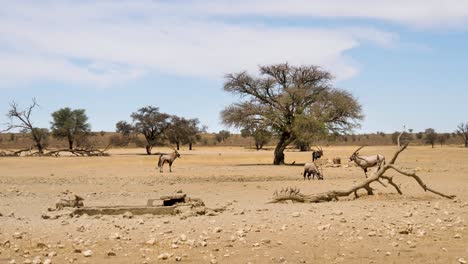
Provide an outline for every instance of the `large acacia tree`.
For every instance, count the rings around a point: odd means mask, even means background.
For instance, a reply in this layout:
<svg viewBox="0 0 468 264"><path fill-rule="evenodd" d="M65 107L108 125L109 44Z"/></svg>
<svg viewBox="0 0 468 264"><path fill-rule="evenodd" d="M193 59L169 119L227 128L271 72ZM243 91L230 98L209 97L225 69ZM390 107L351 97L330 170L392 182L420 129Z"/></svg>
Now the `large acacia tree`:
<svg viewBox="0 0 468 264"><path fill-rule="evenodd" d="M74 143L78 136L82 136L86 135L90 132L91 128L90 124L88 122L88 118L86 114L84 109L79 109L73 110L68 107L57 110L52 113L51 131L53 136L60 139L66 139L69 145L69 149L73 149Z"/></svg>
<svg viewBox="0 0 468 264"><path fill-rule="evenodd" d="M265 124L278 135L278 141L274 153L274 165L284 164L284 149L302 135L301 128L320 131L322 126L329 132L341 133L349 131L358 125L357 121L363 118L360 105L357 101L349 92L335 88L332 84L332 75L318 66L292 66L286 63L276 65L260 66L260 76L253 76L246 72L225 75L224 91L240 95L240 101L225 108L221 114L224 124L240 128L252 122L257 122Z"/></svg>

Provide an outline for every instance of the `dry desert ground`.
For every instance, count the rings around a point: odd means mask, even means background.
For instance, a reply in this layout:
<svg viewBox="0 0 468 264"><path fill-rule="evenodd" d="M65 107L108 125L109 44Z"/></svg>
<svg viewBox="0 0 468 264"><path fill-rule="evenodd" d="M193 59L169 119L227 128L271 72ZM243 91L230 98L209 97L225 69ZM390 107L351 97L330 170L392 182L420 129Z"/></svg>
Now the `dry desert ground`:
<svg viewBox="0 0 468 264"><path fill-rule="evenodd" d="M155 168L157 156L143 155L144 149L113 149L110 157L21 157L0 159L0 263L172 263L176 262L187 263L466 263L468 259L468 149L453 146L433 149L425 146L410 146L398 159L397 164L406 169L416 168L419 174L428 185L442 192L457 195L456 199L451 200L424 191L413 179L395 176L405 194L399 196L393 189L374 184L377 193L372 196L363 195L358 199L343 199L339 201L315 204L291 203L268 203L274 191L286 187L299 187L302 193L310 194L335 189L345 189L365 180L362 169L352 166L343 166L339 168L324 167L325 180L303 181L301 164L311 161L311 152L286 151L286 161L296 165L282 166L270 165L273 158L272 150L258 151L236 147L199 147L192 151L180 150L182 157L174 162L172 174L167 169L161 174ZM48 207L54 207L57 199L66 190L83 197L85 206L145 205L147 200L181 190L189 196L202 199L207 207L217 211L203 215L103 215L63 216L57 219L42 219ZM325 157L321 161L340 156L344 162L356 147L324 147ZM396 147L365 147L362 154L379 152L389 157L396 151ZM155 151L169 152L168 148Z"/></svg>

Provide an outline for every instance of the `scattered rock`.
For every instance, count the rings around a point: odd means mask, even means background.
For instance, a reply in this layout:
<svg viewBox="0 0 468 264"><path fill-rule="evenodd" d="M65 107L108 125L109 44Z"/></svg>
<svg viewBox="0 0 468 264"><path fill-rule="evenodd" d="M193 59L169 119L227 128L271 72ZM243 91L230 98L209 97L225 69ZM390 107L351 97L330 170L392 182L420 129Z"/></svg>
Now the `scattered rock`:
<svg viewBox="0 0 468 264"><path fill-rule="evenodd" d="M161 260L167 260L171 255L168 253L163 253L159 255L158 256L157 258Z"/></svg>
<svg viewBox="0 0 468 264"><path fill-rule="evenodd" d="M83 256L87 257L91 257L93 254L94 253L90 250L84 250L86 251L82 252Z"/></svg>
<svg viewBox="0 0 468 264"><path fill-rule="evenodd" d="M468 262L463 258L458 258L458 262L461 264L465 264Z"/></svg>
<svg viewBox="0 0 468 264"><path fill-rule="evenodd" d="M299 212L294 212L292 215L292 217L300 217L301 215L301 213Z"/></svg>
<svg viewBox="0 0 468 264"><path fill-rule="evenodd" d="M133 218L133 214L130 212L126 212L121 216L125 219L132 219Z"/></svg>
<svg viewBox="0 0 468 264"><path fill-rule="evenodd" d="M156 244L156 239L154 238L152 238L148 240L144 243L147 245L148 245L152 246Z"/></svg>
<svg viewBox="0 0 468 264"><path fill-rule="evenodd" d="M64 196L58 199L57 203L56 201L56 210L61 210L65 207L71 207L73 208L78 207L83 207L84 205L83 201L85 199L77 195L75 195L68 191L66 191L63 194Z"/></svg>
<svg viewBox="0 0 468 264"><path fill-rule="evenodd" d="M42 261L40 257L38 256L34 258L32 262L32 264L42 264Z"/></svg>
<svg viewBox="0 0 468 264"><path fill-rule="evenodd" d="M325 231L330 229L331 225L332 224L327 224L319 226L316 228L321 231Z"/></svg>

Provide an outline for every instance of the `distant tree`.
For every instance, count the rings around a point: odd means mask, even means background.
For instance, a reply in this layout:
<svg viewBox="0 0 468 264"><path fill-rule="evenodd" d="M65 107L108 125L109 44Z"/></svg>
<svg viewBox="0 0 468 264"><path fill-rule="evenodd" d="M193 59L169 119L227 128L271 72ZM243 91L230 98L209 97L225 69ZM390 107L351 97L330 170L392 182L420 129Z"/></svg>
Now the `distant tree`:
<svg viewBox="0 0 468 264"><path fill-rule="evenodd" d="M450 137L450 134L448 133L439 133L437 136L437 142L440 143L441 147L445 144Z"/></svg>
<svg viewBox="0 0 468 264"><path fill-rule="evenodd" d="M67 139L69 145L69 149L73 149L73 146L76 138L79 134L82 137L87 135L90 131L90 125L84 109L79 109L73 110L67 107L58 110L52 113L53 122L52 120L51 125L52 136L59 139Z"/></svg>
<svg viewBox="0 0 468 264"><path fill-rule="evenodd" d="M397 132L392 133L392 142L394 145L398 145L398 137L400 137L400 144L404 144L408 143L413 140L413 135L407 132L401 132L395 131Z"/></svg>
<svg viewBox="0 0 468 264"><path fill-rule="evenodd" d="M39 128L34 126L31 120L33 110L39 106L34 98L31 105L30 105L25 109L20 109L18 105L14 102L10 103L10 109L7 116L10 120L5 131L9 131L13 129L19 129L23 133L28 133L35 145L35 146L40 154L44 154L44 149L47 145L47 141L49 136L48 130L44 128Z"/></svg>
<svg viewBox="0 0 468 264"><path fill-rule="evenodd" d="M301 150L299 151L309 151L312 143L318 141L318 140L326 137L326 126L321 122L314 120L314 117L302 116L295 117L296 118L293 130L296 131L301 131L300 133L296 133L296 139L294 142L295 146ZM355 141L355 135L354 138Z"/></svg>
<svg viewBox="0 0 468 264"><path fill-rule="evenodd" d="M168 127L166 131L166 136L170 143L175 144L177 150L180 150L180 145L187 136L188 128L189 124L189 120L186 119L181 117L175 116L171 116L171 119L169 123Z"/></svg>
<svg viewBox="0 0 468 264"><path fill-rule="evenodd" d="M164 133L168 126L169 122L170 115L164 113L160 113L158 107L149 106L138 109L138 111L131 114L132 120L133 118L135 132L143 134L146 140L146 151L148 155L150 155L153 147L159 142L163 142Z"/></svg>
<svg viewBox="0 0 468 264"><path fill-rule="evenodd" d="M126 137L130 137L131 134L134 129L134 128L132 125L125 121L120 121L116 123L116 132L120 133L122 136Z"/></svg>
<svg viewBox="0 0 468 264"><path fill-rule="evenodd" d="M288 145L294 142L303 131L296 130L298 117L311 121L321 123L325 126L328 132L346 132L359 125L355 121L362 119L361 107L355 99L348 92L334 88L331 84L332 74L316 66L293 66L286 63L260 67L260 76L256 77L245 72L226 75L225 79L224 90L241 96L241 101L225 108L221 114L223 123L234 127L241 128L247 123L258 121L268 126L279 138L274 153L273 164L277 165L284 164L284 151Z"/></svg>
<svg viewBox="0 0 468 264"><path fill-rule="evenodd" d="M465 148L468 147L468 122L464 123L460 123L457 128L456 133L464 140L464 144Z"/></svg>
<svg viewBox="0 0 468 264"><path fill-rule="evenodd" d="M201 139L201 135L202 133L206 133L207 129L207 126L201 126L200 128L200 121L197 119L189 119L188 125L186 131L186 137L184 137L183 142L184 144L188 144L189 146L189 150L192 150L193 146L195 143L200 141Z"/></svg>
<svg viewBox="0 0 468 264"><path fill-rule="evenodd" d="M218 132L215 136L216 140L218 143L223 142L228 138L231 136L230 132L225 130L222 130Z"/></svg>
<svg viewBox="0 0 468 264"><path fill-rule="evenodd" d="M424 140L425 144L431 144L432 148L434 148L434 144L436 143L438 136L434 129L430 128L426 129L424 134L425 134Z"/></svg>
<svg viewBox="0 0 468 264"><path fill-rule="evenodd" d="M132 125L125 121L120 121L116 123L116 127L115 131L120 134L118 134L112 135L109 139L109 144L113 146L120 147L126 147L130 143L132 139L131 137L133 130L134 132L134 128ZM134 141L136 138L135 136Z"/></svg>
<svg viewBox="0 0 468 264"><path fill-rule="evenodd" d="M248 137L253 137L256 149L257 150L258 150L262 149L264 145L269 143L272 137L272 132L268 130L269 129L265 126L261 124L251 124L244 127L241 131L241 136L245 138Z"/></svg>
<svg viewBox="0 0 468 264"><path fill-rule="evenodd" d="M416 138L420 140L423 139L424 135L424 133L423 132L420 132L416 133Z"/></svg>

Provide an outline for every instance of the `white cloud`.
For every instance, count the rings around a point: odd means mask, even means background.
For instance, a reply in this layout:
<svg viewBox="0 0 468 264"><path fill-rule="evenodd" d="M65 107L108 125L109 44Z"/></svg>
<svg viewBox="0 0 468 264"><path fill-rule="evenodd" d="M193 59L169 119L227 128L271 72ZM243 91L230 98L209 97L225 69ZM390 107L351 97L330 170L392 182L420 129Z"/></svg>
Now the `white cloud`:
<svg viewBox="0 0 468 264"><path fill-rule="evenodd" d="M136 78L147 73L156 72L217 78L228 72L244 70L256 71L258 65L288 61L292 64L318 64L334 72L339 79L350 78L359 72L356 64L344 54L364 42L371 42L378 45L391 46L397 38L394 34L371 28L348 27L342 28L275 26L251 23L229 24L216 15L284 15L313 15L319 11L306 12L311 6L308 1L281 2L256 0L229 6L227 1L212 2L204 1L164 1L158 2L144 1L36 1L8 2L0 12L0 81L31 81L40 80L81 81L104 85ZM323 1L314 1L325 11L331 7ZM328 10L329 16L340 16L338 11Z"/></svg>
<svg viewBox="0 0 468 264"><path fill-rule="evenodd" d="M293 16L306 17L333 18L375 19L417 27L429 28L466 27L468 22L468 1L462 0L290 0L286 1L282 0L237 0L233 6L233 1L227 0L219 0L215 1L203 0L193 0L189 1L183 1L184 4L176 7L190 13L195 12L217 15L244 15L279 17L289 17Z"/></svg>

